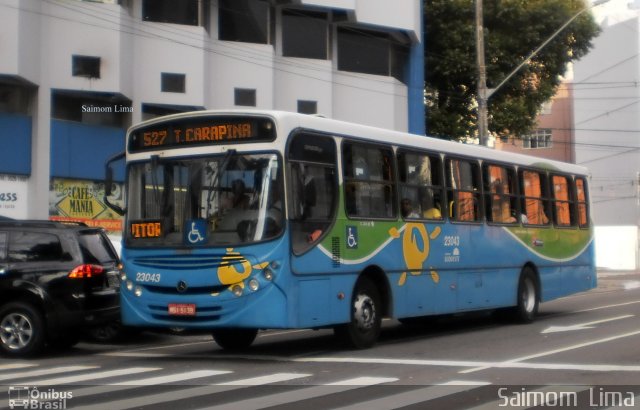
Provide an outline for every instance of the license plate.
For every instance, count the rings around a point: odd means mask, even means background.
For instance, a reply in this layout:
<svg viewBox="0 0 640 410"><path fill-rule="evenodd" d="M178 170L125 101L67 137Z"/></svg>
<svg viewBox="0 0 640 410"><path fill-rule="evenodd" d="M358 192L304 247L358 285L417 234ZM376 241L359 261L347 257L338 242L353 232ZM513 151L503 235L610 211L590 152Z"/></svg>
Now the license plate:
<svg viewBox="0 0 640 410"><path fill-rule="evenodd" d="M168 314L175 316L196 316L196 304L168 304Z"/></svg>
<svg viewBox="0 0 640 410"><path fill-rule="evenodd" d="M107 282L109 287L114 288L118 288L119 286L119 280L117 276L113 275L108 275L107 278Z"/></svg>

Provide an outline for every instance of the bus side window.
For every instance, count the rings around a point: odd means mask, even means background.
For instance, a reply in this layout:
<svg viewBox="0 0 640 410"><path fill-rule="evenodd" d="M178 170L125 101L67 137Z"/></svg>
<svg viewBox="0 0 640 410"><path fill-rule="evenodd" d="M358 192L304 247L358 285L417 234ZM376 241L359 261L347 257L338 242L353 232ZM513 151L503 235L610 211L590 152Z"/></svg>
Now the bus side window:
<svg viewBox="0 0 640 410"><path fill-rule="evenodd" d="M525 219L517 213L517 205L515 193L515 178L513 169L501 166L493 165L486 165L484 168L485 197L487 220L491 222L500 223L517 223Z"/></svg>
<svg viewBox="0 0 640 410"><path fill-rule="evenodd" d="M464 222L473 222L480 221L480 176L478 164L474 161L461 160L457 159L447 159L447 183L449 210L449 215L452 220Z"/></svg>
<svg viewBox="0 0 640 410"><path fill-rule="evenodd" d="M572 199L571 185L568 176L553 175L551 178L553 187L554 221L557 226L567 227L570 226L575 226L574 207Z"/></svg>
<svg viewBox="0 0 640 410"><path fill-rule="evenodd" d="M545 175L535 171L524 170L520 172L520 177L521 207L526 218L525 224L536 225L547 225L549 222L548 213L549 211L548 206L549 202L548 197L548 189Z"/></svg>
<svg viewBox="0 0 640 410"><path fill-rule="evenodd" d="M585 179L581 177L577 177L575 180L576 188L576 196L578 211L578 222L580 227L589 227L588 212L588 206L587 185Z"/></svg>
<svg viewBox="0 0 640 410"><path fill-rule="evenodd" d="M390 147L385 147L344 142L343 147L343 157L345 209L348 217L367 218L396 218L396 192L395 183L393 153Z"/></svg>
<svg viewBox="0 0 640 410"><path fill-rule="evenodd" d="M301 133L292 138L288 148L289 173L288 198L289 217L291 221L291 227L292 247L295 254L300 254L309 249L323 237L334 219L337 199L336 150L334 140L330 137Z"/></svg>
<svg viewBox="0 0 640 410"><path fill-rule="evenodd" d="M399 151L398 160L401 204L408 204L407 207L401 206L402 216L406 219L419 219L442 220L442 205L444 201L441 163L441 158L435 154L428 155L424 153Z"/></svg>

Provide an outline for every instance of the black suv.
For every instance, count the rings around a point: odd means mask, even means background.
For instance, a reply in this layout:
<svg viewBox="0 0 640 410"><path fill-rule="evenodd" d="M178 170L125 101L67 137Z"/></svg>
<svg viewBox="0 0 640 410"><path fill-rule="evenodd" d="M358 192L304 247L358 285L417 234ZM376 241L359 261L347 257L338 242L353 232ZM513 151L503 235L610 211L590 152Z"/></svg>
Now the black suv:
<svg viewBox="0 0 640 410"><path fill-rule="evenodd" d="M119 259L110 241L102 229L89 227L83 224L70 224L48 221L0 220L0 350L10 356L29 356L38 353L46 346L66 347L74 345L79 339L81 332L91 327L119 321Z"/></svg>

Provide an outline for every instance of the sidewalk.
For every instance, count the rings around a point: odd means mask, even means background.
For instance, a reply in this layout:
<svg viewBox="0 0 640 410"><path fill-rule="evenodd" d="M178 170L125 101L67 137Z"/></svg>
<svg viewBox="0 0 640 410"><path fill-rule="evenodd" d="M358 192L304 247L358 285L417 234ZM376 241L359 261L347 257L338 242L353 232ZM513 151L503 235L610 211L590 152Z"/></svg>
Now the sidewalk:
<svg viewBox="0 0 640 410"><path fill-rule="evenodd" d="M597 273L598 283L597 290L602 290L606 291L623 289L628 290L640 288L640 271L634 270L613 270L599 269Z"/></svg>

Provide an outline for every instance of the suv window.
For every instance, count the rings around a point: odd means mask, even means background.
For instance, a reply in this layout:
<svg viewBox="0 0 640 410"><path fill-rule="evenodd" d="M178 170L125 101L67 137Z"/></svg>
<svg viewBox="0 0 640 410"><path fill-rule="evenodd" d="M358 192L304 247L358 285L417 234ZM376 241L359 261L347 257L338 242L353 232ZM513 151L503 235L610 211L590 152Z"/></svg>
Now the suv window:
<svg viewBox="0 0 640 410"><path fill-rule="evenodd" d="M63 250L59 239L56 235L44 233L32 232L17 232L13 231L11 235L8 252L8 260L11 262L30 262L57 261L63 259Z"/></svg>
<svg viewBox="0 0 640 410"><path fill-rule="evenodd" d="M113 251L110 244L104 236L97 232L92 232L88 233L83 233L79 235L79 244L85 263L102 264L106 264L110 262L117 261L117 256Z"/></svg>
<svg viewBox="0 0 640 410"><path fill-rule="evenodd" d="M7 244L8 234L5 232L0 232L0 260L5 260L7 256Z"/></svg>

